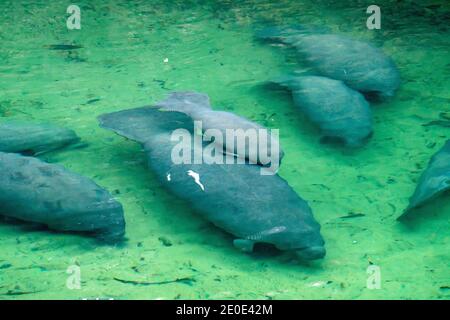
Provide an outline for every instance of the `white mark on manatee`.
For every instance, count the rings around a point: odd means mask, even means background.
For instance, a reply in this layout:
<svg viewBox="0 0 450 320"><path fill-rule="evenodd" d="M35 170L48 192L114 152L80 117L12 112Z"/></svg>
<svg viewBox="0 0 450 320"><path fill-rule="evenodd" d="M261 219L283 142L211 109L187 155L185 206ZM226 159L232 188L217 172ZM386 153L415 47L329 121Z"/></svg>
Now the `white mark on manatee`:
<svg viewBox="0 0 450 320"><path fill-rule="evenodd" d="M167 175L167 181L169 181L170 183L171 179L171 175L169 172Z"/></svg>
<svg viewBox="0 0 450 320"><path fill-rule="evenodd" d="M200 186L200 187L203 191L205 190L204 186L200 181L200 177L199 173L195 172L192 170L188 170L187 173L189 176L193 177L194 180L196 184Z"/></svg>
<svg viewBox="0 0 450 320"><path fill-rule="evenodd" d="M286 227L284 226L276 226L272 228L271 229L262 231L252 235L246 237L247 240L251 240L256 241L261 240L265 237L270 235L280 233L286 230Z"/></svg>

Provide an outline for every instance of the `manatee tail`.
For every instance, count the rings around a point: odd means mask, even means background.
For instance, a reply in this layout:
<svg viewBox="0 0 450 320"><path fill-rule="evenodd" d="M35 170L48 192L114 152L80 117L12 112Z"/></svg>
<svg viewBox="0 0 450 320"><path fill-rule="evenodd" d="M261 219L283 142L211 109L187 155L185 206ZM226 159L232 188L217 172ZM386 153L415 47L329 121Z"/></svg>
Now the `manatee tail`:
<svg viewBox="0 0 450 320"><path fill-rule="evenodd" d="M168 111L175 111L182 112L190 116L192 113L202 109L211 109L210 101L208 95L202 93L192 92L173 92L165 99L155 104L156 106Z"/></svg>
<svg viewBox="0 0 450 320"><path fill-rule="evenodd" d="M142 143L144 143L156 135L163 133L168 133L178 129L185 129L191 132L193 131L193 125L192 120L185 114L178 112L173 112L167 111L154 107L146 106L148 107L143 107L116 112L102 115L98 117L99 122L101 127L115 132L120 135L132 140Z"/></svg>

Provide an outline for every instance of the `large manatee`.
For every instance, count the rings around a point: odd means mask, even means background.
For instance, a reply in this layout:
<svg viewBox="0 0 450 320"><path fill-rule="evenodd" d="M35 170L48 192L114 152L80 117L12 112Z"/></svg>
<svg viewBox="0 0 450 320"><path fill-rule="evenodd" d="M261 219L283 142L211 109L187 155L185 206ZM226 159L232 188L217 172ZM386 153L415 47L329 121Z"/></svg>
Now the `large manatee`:
<svg viewBox="0 0 450 320"><path fill-rule="evenodd" d="M445 191L450 189L450 139L445 144L431 159L427 167L420 177L418 184L414 193L410 199L408 207L400 218L406 215L408 212L425 204Z"/></svg>
<svg viewBox="0 0 450 320"><path fill-rule="evenodd" d="M304 29L280 28L270 28L260 32L258 37L281 41L294 47L313 69L321 75L331 78L344 81L349 87L362 92L382 97L392 97L400 84L400 74L393 60L385 54L381 49L377 48L366 42L351 39L344 36L332 34L316 34Z"/></svg>
<svg viewBox="0 0 450 320"><path fill-rule="evenodd" d="M277 168L284 154L279 145L278 139L272 136L267 129L258 124L243 117L230 112L212 110L208 95L202 93L190 92L174 92L169 95L167 99L159 102L155 105L166 110L185 113L195 121L201 121L203 132L208 139L212 139L208 135L208 131L213 130L219 130L225 138L227 129L233 130L237 134L241 134L240 138L244 139L249 129L260 134L256 137L258 148L242 148L242 150L237 148L237 143L230 144L225 141L215 141L228 153L237 155L242 158L247 159L256 164L271 165ZM269 163L267 155L274 159L272 152L276 154L277 163L273 164ZM269 143L260 143L263 139ZM262 153L265 156L261 157Z"/></svg>
<svg viewBox="0 0 450 320"><path fill-rule="evenodd" d="M71 144L79 142L79 137L72 130L47 124L25 122L19 121L2 121L0 124L0 152L20 153L26 155L36 155L62 148Z"/></svg>
<svg viewBox="0 0 450 320"><path fill-rule="evenodd" d="M360 146L366 142L368 137L372 134L372 114L369 105L365 99L360 93L349 88L342 81L316 76L290 76L273 80L277 83L288 88L291 92L295 104L306 116L310 121L320 128L324 138L331 138L339 140L351 147L356 147Z"/></svg>
<svg viewBox="0 0 450 320"><path fill-rule="evenodd" d="M315 220L307 203L297 195L287 182L277 175L261 175L259 166L251 164L243 164L211 163L210 155L203 153L203 164L173 163L172 152L177 144L171 137L174 130L183 129L190 134L189 139L193 139L193 120L183 113L166 111L151 107L142 107L103 115L99 118L101 126L143 144L148 158L148 166L167 190L182 199L207 220L236 237L235 246L245 251L252 251L254 243L259 242L273 244L277 249L295 252L300 258L309 260L321 258L325 255L324 242L320 233L320 226ZM191 154L200 151L189 141ZM228 160L231 155L221 155Z"/></svg>
<svg viewBox="0 0 450 320"><path fill-rule="evenodd" d="M30 222L42 224L53 230L90 233L105 242L116 242L123 238L125 230L123 211L121 204L114 200L110 194L91 180L69 171L59 165L46 163L36 158L28 157L17 154L0 152L0 215Z"/></svg>

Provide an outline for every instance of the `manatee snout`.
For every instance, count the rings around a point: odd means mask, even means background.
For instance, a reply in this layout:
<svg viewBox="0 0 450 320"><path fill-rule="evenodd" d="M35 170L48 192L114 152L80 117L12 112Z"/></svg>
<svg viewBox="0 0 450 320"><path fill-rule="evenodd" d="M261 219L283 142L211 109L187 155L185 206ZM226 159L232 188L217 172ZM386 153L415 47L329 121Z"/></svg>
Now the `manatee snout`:
<svg viewBox="0 0 450 320"><path fill-rule="evenodd" d="M315 220L309 222L308 228L304 226L305 230L301 233L299 235L296 242L294 242L298 245L292 247L295 254L299 260L304 261L315 260L324 258L326 254L325 246L325 242L320 232L320 226Z"/></svg>
<svg viewBox="0 0 450 320"><path fill-rule="evenodd" d="M301 260L315 260L324 258L326 254L326 250L325 250L324 246L311 246L313 247L309 247L295 251L296 256Z"/></svg>
<svg viewBox="0 0 450 320"><path fill-rule="evenodd" d="M372 129L370 127L370 130L364 130L362 134L358 136L347 138L349 139L345 140L345 145L349 147L349 148L353 148L355 149L363 147L372 137L374 133Z"/></svg>
<svg viewBox="0 0 450 320"><path fill-rule="evenodd" d="M326 254L325 242L320 232L320 225L315 220L305 221L304 219L303 223L298 225L297 228L293 227L286 230L278 235L277 239L274 239L278 249L291 252L295 254L299 260L305 261L308 260L315 260L324 258Z"/></svg>

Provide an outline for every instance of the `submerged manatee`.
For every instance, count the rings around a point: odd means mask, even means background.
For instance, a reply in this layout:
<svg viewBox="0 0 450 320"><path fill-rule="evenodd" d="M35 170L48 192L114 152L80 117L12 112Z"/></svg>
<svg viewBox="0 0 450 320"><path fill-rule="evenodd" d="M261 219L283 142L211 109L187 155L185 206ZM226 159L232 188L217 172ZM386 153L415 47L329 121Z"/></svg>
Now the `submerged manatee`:
<svg viewBox="0 0 450 320"><path fill-rule="evenodd" d="M39 223L47 226L51 229L63 231L70 231L91 233L103 241L114 242L124 238L125 225L122 206L105 190L89 179L73 173L58 165L45 163L38 159L11 153L0 152L0 215L25 221Z"/></svg>
<svg viewBox="0 0 450 320"><path fill-rule="evenodd" d="M9 121L7 122L0 122L0 152L21 153L27 155L35 155L55 150L80 141L79 137L72 130L45 124L39 124L23 122Z"/></svg>
<svg viewBox="0 0 450 320"><path fill-rule="evenodd" d="M254 243L259 242L273 244L277 249L295 252L300 258L309 260L322 258L325 254L324 242L320 233L320 226L315 220L307 203L297 195L287 182L277 175L261 175L259 166L251 164L205 164L174 164L171 154L176 142L171 140L171 133L177 129L184 129L192 134L193 120L181 112L169 112L150 107L144 107L102 115L99 119L101 126L143 144L147 154L149 167L156 175L165 188L175 195L188 202L193 209L218 227L237 237L233 244L245 251L252 251ZM196 152L194 143L191 143L191 151ZM231 155L222 155L227 158Z"/></svg>
<svg viewBox="0 0 450 320"><path fill-rule="evenodd" d="M442 149L437 152L431 159L426 169L421 176L416 189L413 195L410 199L408 207L400 218L405 216L408 212L425 204L445 191L450 189L450 140L448 140Z"/></svg>
<svg viewBox="0 0 450 320"><path fill-rule="evenodd" d="M259 155L272 155L272 151L277 154L278 161L276 169L284 154L279 145L279 141L269 133L267 129L262 126L243 117L230 112L212 110L208 95L194 92L175 92L170 94L168 98L155 105L165 110L182 112L190 117L195 121L201 121L205 137L211 139L208 135L208 130L219 130L224 138L228 129L232 129L235 133L242 132L241 138L243 138L248 130L256 132L263 136L256 136L258 148L249 148L248 145L242 150L237 148L237 143L232 145L225 143L228 141L216 141L227 153L234 154L253 163L265 165L270 165L268 159L262 159Z"/></svg>
<svg viewBox="0 0 450 320"><path fill-rule="evenodd" d="M342 82L323 77L313 76L287 76L273 81L290 89L295 104L306 116L310 121L319 127L325 138L332 138L341 140L350 147L357 147L362 145L372 133L372 116L369 104L360 93L349 88Z"/></svg>
<svg viewBox="0 0 450 320"><path fill-rule="evenodd" d="M270 28L259 33L259 37L281 41L295 47L301 56L305 58L311 67L312 67L321 75L338 80L342 80L350 87L354 89L365 93L372 94L382 97L392 97L400 84L400 74L393 60L384 54L382 50L362 41L354 40L340 35L328 34L312 34L305 30L300 30L285 28Z"/></svg>

